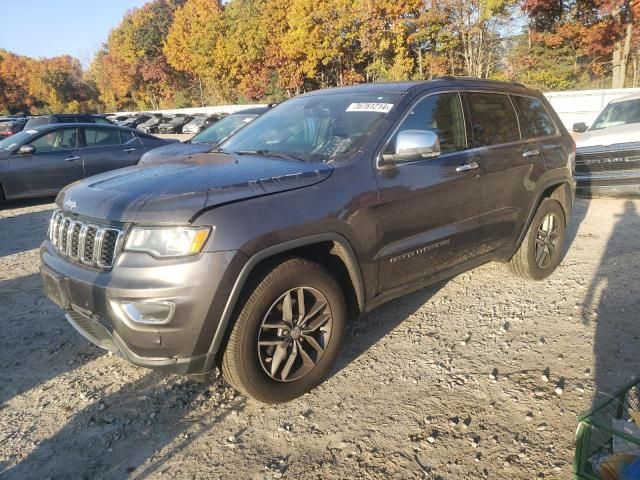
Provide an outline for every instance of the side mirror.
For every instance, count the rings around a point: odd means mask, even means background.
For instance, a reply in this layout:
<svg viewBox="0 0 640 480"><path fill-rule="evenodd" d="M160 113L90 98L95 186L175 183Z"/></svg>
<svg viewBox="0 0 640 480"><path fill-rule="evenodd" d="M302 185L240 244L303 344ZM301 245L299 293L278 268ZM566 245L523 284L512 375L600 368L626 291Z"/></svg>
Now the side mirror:
<svg viewBox="0 0 640 480"><path fill-rule="evenodd" d="M35 153L36 150L34 146L28 144L20 146L17 153L22 154L31 154Z"/></svg>
<svg viewBox="0 0 640 480"><path fill-rule="evenodd" d="M438 136L432 131L410 129L399 132L396 139L395 153L382 155L384 160L397 163L414 161L438 156L441 152L440 144Z"/></svg>
<svg viewBox="0 0 640 480"><path fill-rule="evenodd" d="M588 127L584 122L573 123L573 131L578 133L582 133L586 131Z"/></svg>

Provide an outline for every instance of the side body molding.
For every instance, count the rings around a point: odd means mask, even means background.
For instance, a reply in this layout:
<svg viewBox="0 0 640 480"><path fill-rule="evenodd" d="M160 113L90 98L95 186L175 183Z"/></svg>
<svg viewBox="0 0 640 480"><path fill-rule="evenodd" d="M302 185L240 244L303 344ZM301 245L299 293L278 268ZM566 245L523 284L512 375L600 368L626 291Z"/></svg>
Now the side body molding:
<svg viewBox="0 0 640 480"><path fill-rule="evenodd" d="M365 295L361 271L354 252L350 244L346 238L336 233L324 233L299 238L269 247L254 254L243 267L231 290L210 347L204 369L205 372L211 370L215 363L215 357L220 348L231 321L231 317L235 308L241 292L247 280L254 269L260 262L275 255L297 248L324 242L333 242L337 247L335 252L345 263L355 290L360 311L364 311Z"/></svg>

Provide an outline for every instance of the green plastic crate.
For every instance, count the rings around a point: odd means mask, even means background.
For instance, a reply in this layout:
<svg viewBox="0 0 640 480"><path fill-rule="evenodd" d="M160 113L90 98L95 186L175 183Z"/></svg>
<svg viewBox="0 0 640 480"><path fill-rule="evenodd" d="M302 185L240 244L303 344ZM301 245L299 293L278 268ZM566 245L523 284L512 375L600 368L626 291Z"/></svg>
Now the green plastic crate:
<svg viewBox="0 0 640 480"><path fill-rule="evenodd" d="M598 480L602 478L594 468L594 461L598 458L604 459L608 455L615 453L623 453L640 457L640 436L636 436L636 432L623 431L620 427L624 427L628 430L633 430L635 426L615 421L620 420L627 422L632 421L631 414L635 412L640 412L640 377L624 387L595 406L591 411L580 416L578 428L576 434L576 453L574 461L574 479L579 480ZM614 422L619 424L614 426Z"/></svg>

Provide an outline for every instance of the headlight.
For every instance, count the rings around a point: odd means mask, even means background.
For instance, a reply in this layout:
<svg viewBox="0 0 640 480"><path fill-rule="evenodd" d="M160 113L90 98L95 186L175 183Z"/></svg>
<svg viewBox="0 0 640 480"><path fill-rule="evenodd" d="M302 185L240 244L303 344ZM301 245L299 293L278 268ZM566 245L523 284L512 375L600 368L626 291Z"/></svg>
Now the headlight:
<svg viewBox="0 0 640 480"><path fill-rule="evenodd" d="M178 257L198 254L203 247L211 231L210 227L134 227L128 235L125 246L125 250L149 253L153 256L158 257Z"/></svg>

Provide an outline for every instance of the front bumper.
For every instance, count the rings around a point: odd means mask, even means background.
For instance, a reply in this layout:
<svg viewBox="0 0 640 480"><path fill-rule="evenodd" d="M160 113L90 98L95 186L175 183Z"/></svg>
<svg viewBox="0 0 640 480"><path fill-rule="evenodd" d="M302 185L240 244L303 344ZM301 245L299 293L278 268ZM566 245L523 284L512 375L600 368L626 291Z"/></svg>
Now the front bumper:
<svg viewBox="0 0 640 480"><path fill-rule="evenodd" d="M244 263L244 256L234 251L201 253L197 256L178 259L158 260L146 254L122 251L111 270L99 270L73 263L57 254L49 242L45 241L40 248L41 270L47 295L65 311L68 320L75 329L96 345L121 355L130 362L139 366L186 374L204 373L214 364L208 351L233 282L233 272ZM175 309L170 322L163 324L143 324L135 322L126 315L120 306L120 301L139 301L160 300L175 303Z"/></svg>
<svg viewBox="0 0 640 480"><path fill-rule="evenodd" d="M576 177L577 184L576 193L581 196L640 196L640 170L627 172L613 172L584 174L578 173Z"/></svg>

